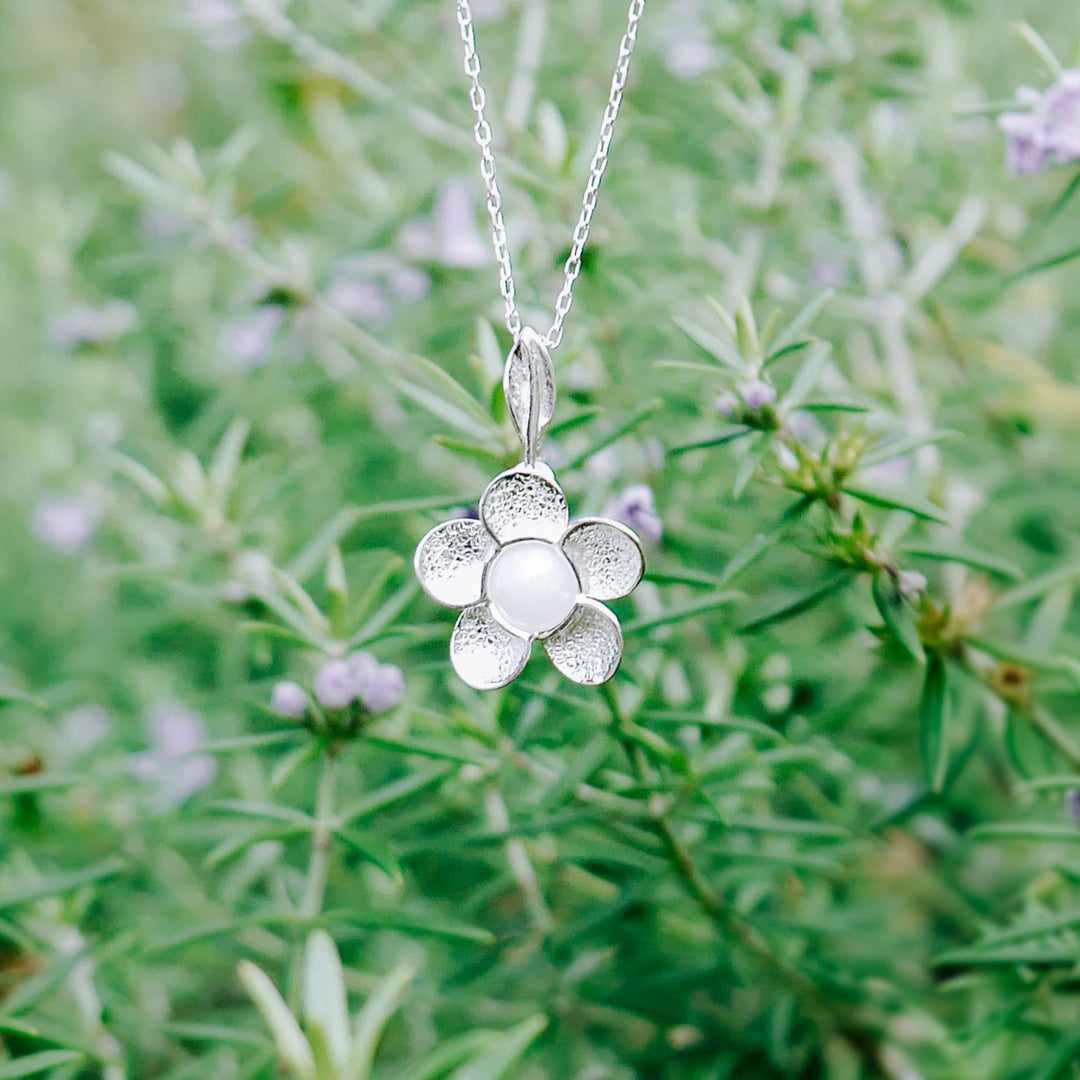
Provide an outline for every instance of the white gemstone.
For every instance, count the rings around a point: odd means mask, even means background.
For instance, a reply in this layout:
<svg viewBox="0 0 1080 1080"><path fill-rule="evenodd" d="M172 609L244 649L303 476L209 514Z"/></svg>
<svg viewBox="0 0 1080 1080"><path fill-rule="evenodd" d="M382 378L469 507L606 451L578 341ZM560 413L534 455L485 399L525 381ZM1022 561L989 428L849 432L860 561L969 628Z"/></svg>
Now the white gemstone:
<svg viewBox="0 0 1080 1080"><path fill-rule="evenodd" d="M486 582L487 597L496 616L506 625L526 634L544 634L560 626L569 616L577 603L580 591L577 576L571 564L558 546L541 540L521 540L507 545L500 550L488 567Z"/></svg>

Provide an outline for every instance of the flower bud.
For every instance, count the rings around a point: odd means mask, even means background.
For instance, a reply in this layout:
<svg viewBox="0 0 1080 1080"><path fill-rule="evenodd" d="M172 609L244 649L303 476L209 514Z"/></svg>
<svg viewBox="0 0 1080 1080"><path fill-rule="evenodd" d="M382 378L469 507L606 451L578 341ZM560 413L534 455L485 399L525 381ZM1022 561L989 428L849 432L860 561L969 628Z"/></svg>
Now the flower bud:
<svg viewBox="0 0 1080 1080"><path fill-rule="evenodd" d="M314 693L317 700L324 708L335 710L345 708L357 697L356 679L350 666L345 660L335 660L326 664L318 671L313 682Z"/></svg>
<svg viewBox="0 0 1080 1080"><path fill-rule="evenodd" d="M770 406L775 403L777 396L775 388L761 380L754 380L743 389L743 398L747 407L752 410L757 411L766 406Z"/></svg>
<svg viewBox="0 0 1080 1080"><path fill-rule="evenodd" d="M272 691L271 704L272 709L281 716L297 719L301 719L306 713L308 702L306 691L297 683L292 681L279 681L274 686Z"/></svg>
<svg viewBox="0 0 1080 1080"><path fill-rule="evenodd" d="M404 696L405 686L404 674L400 668L391 664L380 664L361 695L361 699L365 708L370 714L375 715L385 712L397 706Z"/></svg>
<svg viewBox="0 0 1080 1080"><path fill-rule="evenodd" d="M741 404L740 400L737 395L730 391L724 391L717 396L715 403L716 411L723 417L729 420L733 420L739 411Z"/></svg>

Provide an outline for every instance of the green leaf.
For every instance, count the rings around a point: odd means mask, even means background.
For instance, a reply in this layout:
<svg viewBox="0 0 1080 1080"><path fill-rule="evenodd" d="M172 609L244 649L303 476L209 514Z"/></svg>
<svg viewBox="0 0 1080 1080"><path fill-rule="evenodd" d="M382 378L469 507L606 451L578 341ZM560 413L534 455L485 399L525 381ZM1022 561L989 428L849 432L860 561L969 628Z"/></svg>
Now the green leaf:
<svg viewBox="0 0 1080 1080"><path fill-rule="evenodd" d="M318 570L331 546L341 541L345 535L361 521L448 509L456 506L476 503L474 495L441 495L388 501L361 506L349 506L342 508L294 558L288 565L287 570L297 581L305 581Z"/></svg>
<svg viewBox="0 0 1080 1080"><path fill-rule="evenodd" d="M929 656L919 707L920 736L925 770L931 790L939 794L943 789L948 772L950 745L949 741L950 715L946 668L941 656L935 653Z"/></svg>
<svg viewBox="0 0 1080 1080"><path fill-rule="evenodd" d="M933 504L914 499L901 499L860 488L844 487L845 493L858 500L883 509L904 511L919 518L947 525L949 521L944 511Z"/></svg>
<svg viewBox="0 0 1080 1080"><path fill-rule="evenodd" d="M1051 590L1080 578L1080 563L1072 563L1038 576L999 594L993 605L995 611L1007 610L1040 597Z"/></svg>
<svg viewBox="0 0 1080 1080"><path fill-rule="evenodd" d="M1019 966L1073 966L1079 958L1076 948L1037 948L1023 947L990 952L983 952L977 949L952 950L935 956L931 964L935 967L997 967L1004 966L1012 968Z"/></svg>
<svg viewBox="0 0 1080 1080"><path fill-rule="evenodd" d="M599 416L604 414L605 410L602 406L590 406L557 423L553 423L548 430L548 437L556 440Z"/></svg>
<svg viewBox="0 0 1080 1080"><path fill-rule="evenodd" d="M344 630L348 607L348 591L346 575L340 550L337 545L333 545L328 553L325 574L325 585L328 597L329 630L336 636L341 636Z"/></svg>
<svg viewBox="0 0 1080 1080"><path fill-rule="evenodd" d="M403 884L403 875L397 859L387 845L377 837L344 827L337 827L332 831L354 851L364 859L382 870L398 885Z"/></svg>
<svg viewBox="0 0 1080 1080"><path fill-rule="evenodd" d="M816 320L819 314L832 298L834 294L832 290L827 290L808 302L777 337L765 357L767 363L774 360L787 351L803 337Z"/></svg>
<svg viewBox="0 0 1080 1080"><path fill-rule="evenodd" d="M499 449L440 434L436 434L432 439L435 443L464 457L477 462L482 466L489 469L495 467L501 470L504 463L505 453Z"/></svg>
<svg viewBox="0 0 1080 1080"><path fill-rule="evenodd" d="M925 661L925 654L916 623L915 614L900 592L896 582L889 573L882 571L873 576L871 589L875 604L892 636L914 661L921 663Z"/></svg>
<svg viewBox="0 0 1080 1080"><path fill-rule="evenodd" d="M733 591L725 591L712 594L678 607L673 608L659 615L646 617L631 621L624 628L624 636L633 636L646 633L660 627L676 624L714 611L743 599L744 594Z"/></svg>
<svg viewBox="0 0 1080 1080"><path fill-rule="evenodd" d="M828 343L816 342L811 347L786 394L781 398L780 409L785 412L802 407L819 382L826 364L832 353L832 347Z"/></svg>
<svg viewBox="0 0 1080 1080"><path fill-rule="evenodd" d="M401 778L371 792L366 793L342 810L337 819L341 824L346 825L370 816L399 801L437 784L450 773L448 765L422 771L412 772Z"/></svg>
<svg viewBox="0 0 1080 1080"><path fill-rule="evenodd" d="M732 496L736 501L740 498L754 476L770 448L770 440L760 433L756 433L755 442L746 448L736 467L732 487Z"/></svg>
<svg viewBox="0 0 1080 1080"><path fill-rule="evenodd" d="M346 1069L342 1072L342 1080L368 1080L373 1065L375 1054L386 1027L402 1003L409 988L417 973L416 967L410 964L402 964L395 968L383 978L372 992L356 1017L352 1041L352 1049Z"/></svg>
<svg viewBox="0 0 1080 1080"><path fill-rule="evenodd" d="M417 739L396 738L380 734L368 733L364 735L364 741L388 750L431 758L435 760L450 761L487 767L490 762L478 753L470 753L459 748L458 743L438 743Z"/></svg>
<svg viewBox="0 0 1080 1080"><path fill-rule="evenodd" d="M0 896L0 911L6 910L42 899L63 894L119 874L127 868L127 864L119 858L111 858L78 871L44 876L30 884L17 889L10 889Z"/></svg>
<svg viewBox="0 0 1080 1080"><path fill-rule="evenodd" d="M492 1043L497 1037L496 1033L481 1030L467 1033L444 1041L420 1061L395 1078L395 1080L444 1080L452 1070L467 1061L474 1059L490 1047Z"/></svg>
<svg viewBox="0 0 1080 1080"><path fill-rule="evenodd" d="M214 453L207 472L208 490L218 506L223 507L239 466L251 427L246 420L236 419L230 425L223 436Z"/></svg>
<svg viewBox="0 0 1080 1080"><path fill-rule="evenodd" d="M736 426L727 429L717 436L705 440L673 447L668 450L668 455L677 456L698 450L715 448L726 445L753 433L755 429L743 426Z"/></svg>
<svg viewBox="0 0 1080 1080"><path fill-rule="evenodd" d="M0 1063L0 1080L15 1080L19 1078L33 1076L83 1060L86 1056L79 1051L69 1050L48 1050L24 1056L12 1061Z"/></svg>
<svg viewBox="0 0 1080 1080"><path fill-rule="evenodd" d="M318 1027L323 1037L331 1060L339 1070L344 1068L350 1053L350 1033L346 987L340 956L333 940L324 929L316 929L310 934L305 945L303 980L303 1013L306 1024Z"/></svg>
<svg viewBox="0 0 1080 1080"><path fill-rule="evenodd" d="M271 980L259 967L247 960L242 960L238 966L238 976L263 1017L273 1036L282 1064L295 1070L303 1080L317 1080L314 1060L310 1046L295 1018Z"/></svg>
<svg viewBox="0 0 1080 1080"><path fill-rule="evenodd" d="M280 822L302 828L313 829L316 823L314 818L294 808L273 803L251 800L219 800L210 803L210 809L223 813Z"/></svg>
<svg viewBox="0 0 1080 1080"><path fill-rule="evenodd" d="M789 620L809 610L818 603L846 587L851 579L849 575L845 574L836 577L808 592L799 595L764 615L742 625L736 632L741 635L753 634L772 626Z"/></svg>
<svg viewBox="0 0 1080 1080"><path fill-rule="evenodd" d="M745 375L748 370L747 364L733 342L727 341L691 321L677 317L673 320L679 328L688 338L716 360L721 365L741 375Z"/></svg>
<svg viewBox="0 0 1080 1080"><path fill-rule="evenodd" d="M390 381L401 393L442 421L449 424L470 438L488 441L498 437L498 428L487 410L455 379L441 367L423 358L414 356L410 360L425 381L421 384L404 378L394 378Z"/></svg>
<svg viewBox="0 0 1080 1080"><path fill-rule="evenodd" d="M1013 823L993 823L976 826L966 832L967 837L974 840L1016 840L1029 842L1066 843L1080 843L1080 826L1067 824L1028 822L1015 822Z"/></svg>
<svg viewBox="0 0 1080 1080"><path fill-rule="evenodd" d="M861 458L858 466L860 470L873 467L908 455L925 446L935 444L959 436L960 432L948 430L878 440Z"/></svg>
<svg viewBox="0 0 1080 1080"><path fill-rule="evenodd" d="M1034 1073L1031 1074L1030 1080L1056 1080L1065 1075L1066 1070L1073 1074L1075 1065L1080 1056L1080 1025L1075 1025L1064 1031Z"/></svg>
<svg viewBox="0 0 1080 1080"><path fill-rule="evenodd" d="M542 1014L530 1018L499 1038L488 1048L471 1061L458 1068L452 1075L451 1080L501 1080L509 1075L529 1047L548 1026L548 1018Z"/></svg>
<svg viewBox="0 0 1080 1080"><path fill-rule="evenodd" d="M995 555L987 553L961 543L939 544L917 542L903 545L901 549L903 554L921 558L962 564L1000 576L1016 580L1023 577L1023 572L1012 563Z"/></svg>
<svg viewBox="0 0 1080 1080"><path fill-rule="evenodd" d="M16 795L69 788L85 781L86 777L54 775L44 773L0 779L0 796L9 795Z"/></svg>
<svg viewBox="0 0 1080 1080"><path fill-rule="evenodd" d="M587 449L566 462L561 468L565 471L570 471L578 468L594 455L637 429L646 419L662 409L665 403L662 398L656 398L645 402L636 409L627 420Z"/></svg>

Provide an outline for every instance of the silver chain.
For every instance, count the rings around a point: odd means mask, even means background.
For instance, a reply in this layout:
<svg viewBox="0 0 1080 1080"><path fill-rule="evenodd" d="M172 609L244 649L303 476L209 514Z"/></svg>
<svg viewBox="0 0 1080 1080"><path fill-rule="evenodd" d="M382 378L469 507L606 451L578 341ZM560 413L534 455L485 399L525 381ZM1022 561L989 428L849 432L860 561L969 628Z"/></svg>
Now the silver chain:
<svg viewBox="0 0 1080 1080"><path fill-rule="evenodd" d="M644 13L646 0L630 0L626 31L621 40L607 105L604 112L598 144L592 159L579 219L573 233L571 249L565 265L564 284L556 300L554 320L545 338L546 346L554 351L562 341L564 321L572 306L574 285L581 271L582 257L586 245L602 179L607 168L609 151L628 76L630 62L637 39L638 26ZM502 208L502 198L497 180L491 127L485 116L486 94L480 82L481 66L476 46L472 12L469 0L457 0L457 16L465 49L464 69L470 80L470 102L477 119L474 129L475 137L481 153L481 173L487 191L487 208L492 222L492 237L499 270L500 290L505 302L505 319L507 328L516 341L523 328L517 305L509 244Z"/></svg>

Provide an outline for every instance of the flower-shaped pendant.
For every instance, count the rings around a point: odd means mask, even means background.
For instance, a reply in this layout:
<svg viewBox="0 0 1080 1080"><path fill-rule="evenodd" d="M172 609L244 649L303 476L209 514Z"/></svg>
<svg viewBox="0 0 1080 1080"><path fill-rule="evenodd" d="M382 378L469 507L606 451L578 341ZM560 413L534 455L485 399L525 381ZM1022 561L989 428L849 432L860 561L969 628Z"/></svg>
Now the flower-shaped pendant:
<svg viewBox="0 0 1080 1080"><path fill-rule="evenodd" d="M526 328L519 336L507 362L504 387L509 411L525 445L525 461L492 480L480 500L480 520L456 519L439 524L422 539L415 553L415 569L420 583L429 597L446 606L463 609L451 637L450 658L457 673L468 685L481 690L506 686L523 671L535 640L541 640L553 665L569 679L584 685L599 685L613 676L622 657L622 632L616 616L601 602L629 595L645 572L642 546L634 533L619 522L590 517L570 523L567 502L549 467L535 459L539 441L554 412L554 378L548 351L539 336Z"/></svg>

